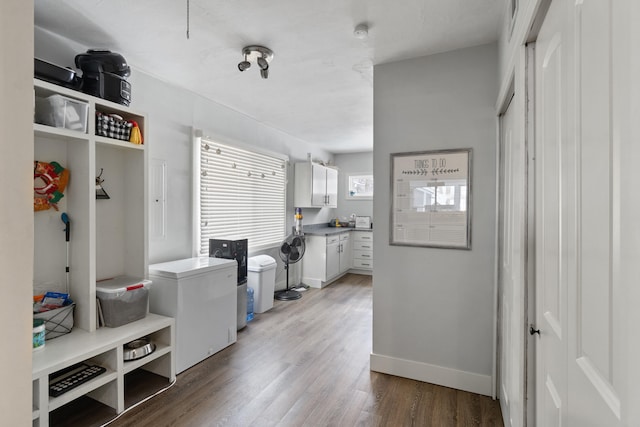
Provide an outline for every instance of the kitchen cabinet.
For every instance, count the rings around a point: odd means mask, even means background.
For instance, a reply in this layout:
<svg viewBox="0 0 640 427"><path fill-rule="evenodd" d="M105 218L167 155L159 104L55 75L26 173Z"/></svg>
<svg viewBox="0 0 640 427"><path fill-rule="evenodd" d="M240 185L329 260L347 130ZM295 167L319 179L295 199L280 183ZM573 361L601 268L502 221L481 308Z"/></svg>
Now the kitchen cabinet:
<svg viewBox="0 0 640 427"><path fill-rule="evenodd" d="M365 272L370 272L373 268L373 233L369 231L352 231L353 245L353 260L352 265L354 270L362 270Z"/></svg>
<svg viewBox="0 0 640 427"><path fill-rule="evenodd" d="M339 234L340 239L339 246L339 273L346 273L351 267L352 261L351 238L351 232Z"/></svg>
<svg viewBox="0 0 640 427"><path fill-rule="evenodd" d="M326 269L325 273L322 277L324 281L326 281L337 276L340 272L340 241L339 236L332 236L326 238Z"/></svg>
<svg viewBox="0 0 640 427"><path fill-rule="evenodd" d="M350 236L348 230L343 233L333 234L328 236L314 235L305 235L306 247L305 255L302 260L302 282L312 287L318 288L322 288L326 286L349 270L351 262L351 251L349 250Z"/></svg>
<svg viewBox="0 0 640 427"><path fill-rule="evenodd" d="M330 207L337 208L338 182L338 170L311 162L295 163L294 205L301 208L316 207Z"/></svg>
<svg viewBox="0 0 640 427"><path fill-rule="evenodd" d="M124 374L143 366L171 380L175 378L173 355L174 344L173 319L150 314L144 319L116 328L96 328L96 280L121 276L146 278L148 274L148 200L147 167L148 161L147 138L144 145L96 135L96 113L115 114L137 123L144 138L148 135L146 115L115 103L34 79L36 114L39 122L54 122L58 127L34 122L34 160L48 163L55 162L69 171L69 180L56 209L34 211L34 295L50 290L65 291L68 281L70 294L75 303L74 328L69 334L47 341L43 349L33 352L34 425L48 426L48 412L86 394L113 407L118 413L123 411ZM48 397L48 375L83 360L107 368L106 373L56 398ZM124 363L122 344L149 334L159 344L153 355L136 362ZM101 176L104 181L102 185L110 199L96 199L96 177ZM53 99L63 100L63 109L42 110L42 105L53 105ZM67 214L70 226L69 241L66 242L62 213ZM54 112L43 119L42 111Z"/></svg>

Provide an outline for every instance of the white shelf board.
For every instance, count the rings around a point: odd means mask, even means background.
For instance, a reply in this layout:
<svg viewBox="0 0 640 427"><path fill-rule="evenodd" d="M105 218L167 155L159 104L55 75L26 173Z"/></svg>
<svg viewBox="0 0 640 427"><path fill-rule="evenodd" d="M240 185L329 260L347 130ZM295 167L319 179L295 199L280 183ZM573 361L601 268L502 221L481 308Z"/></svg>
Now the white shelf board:
<svg viewBox="0 0 640 427"><path fill-rule="evenodd" d="M126 141L100 136L94 136L96 142L102 144L116 147L126 149L141 150L142 152L145 148L144 144L136 144Z"/></svg>
<svg viewBox="0 0 640 427"><path fill-rule="evenodd" d="M92 97L82 92L70 89L57 85L41 80L34 78L34 87L37 93L42 93L59 94L67 97L79 100L85 102L89 102Z"/></svg>
<svg viewBox="0 0 640 427"><path fill-rule="evenodd" d="M163 328L171 326L174 322L173 318L150 313L145 318L116 328L101 328L92 333L76 328L70 333L46 342L44 348L33 354L33 362L32 375L33 379L39 378L74 364L84 361L102 353L113 350L117 347L133 340L157 331Z"/></svg>
<svg viewBox="0 0 640 427"><path fill-rule="evenodd" d="M63 140L67 140L72 139L80 141L88 141L90 136L86 133L74 130L35 123L33 124L35 136L42 137L54 138Z"/></svg>

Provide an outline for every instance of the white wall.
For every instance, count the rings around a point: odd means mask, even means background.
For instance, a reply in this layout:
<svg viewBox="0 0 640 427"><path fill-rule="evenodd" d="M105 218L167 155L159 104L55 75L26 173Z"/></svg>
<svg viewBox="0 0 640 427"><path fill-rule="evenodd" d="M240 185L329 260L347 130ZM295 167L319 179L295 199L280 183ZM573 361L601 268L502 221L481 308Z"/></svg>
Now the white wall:
<svg viewBox="0 0 640 427"><path fill-rule="evenodd" d="M0 49L2 56L0 64L0 157L3 161L0 177L4 190L2 199L3 207L0 211L0 268L3 272L2 285L3 304L0 314L2 349L0 353L0 375L8 386L0 388L0 413L2 417L0 424L10 426L22 426L31 425L32 400L32 383L31 379L32 363L32 320L33 240L33 85L32 81L33 65L33 2L18 0L3 0L0 4Z"/></svg>
<svg viewBox="0 0 640 427"><path fill-rule="evenodd" d="M496 116L494 105L497 94L498 53L496 44L472 48L376 66L374 72L374 179L377 184L373 207L377 223L387 224L391 199L389 185L390 153L453 148L472 148L472 250L459 250L389 246L389 226L374 227L373 351L371 357L371 369L489 395L492 389L494 314L494 269L496 206Z"/></svg>
<svg viewBox="0 0 640 427"><path fill-rule="evenodd" d="M360 216L373 216L373 200L359 200L347 199L347 176L350 174L356 174L360 173L373 174L373 152L363 152L361 153L338 154L334 156L334 163L339 168L338 185L338 203L334 215L340 218L345 217L348 219L350 215L354 213ZM374 182L374 189L376 188Z"/></svg>

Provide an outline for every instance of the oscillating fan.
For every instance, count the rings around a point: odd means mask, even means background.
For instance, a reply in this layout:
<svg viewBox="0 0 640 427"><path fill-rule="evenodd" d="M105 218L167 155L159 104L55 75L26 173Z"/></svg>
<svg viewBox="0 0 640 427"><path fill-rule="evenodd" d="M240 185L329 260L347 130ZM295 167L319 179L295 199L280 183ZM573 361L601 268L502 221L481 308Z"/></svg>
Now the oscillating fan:
<svg viewBox="0 0 640 427"><path fill-rule="evenodd" d="M275 299L280 300L295 300L301 298L302 295L298 292L289 288L289 265L297 262L301 260L305 251L305 243L304 236L295 235L291 234L281 244L279 252L281 258L285 264L286 276L286 290L275 292Z"/></svg>

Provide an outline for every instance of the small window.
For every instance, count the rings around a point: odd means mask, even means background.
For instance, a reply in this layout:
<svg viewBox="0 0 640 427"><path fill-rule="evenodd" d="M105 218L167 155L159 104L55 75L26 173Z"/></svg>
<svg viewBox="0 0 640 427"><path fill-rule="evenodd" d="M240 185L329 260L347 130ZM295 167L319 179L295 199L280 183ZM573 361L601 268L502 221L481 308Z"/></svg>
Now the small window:
<svg viewBox="0 0 640 427"><path fill-rule="evenodd" d="M348 174L346 182L347 184L347 189L346 198L354 200L365 200L373 198L373 174Z"/></svg>

